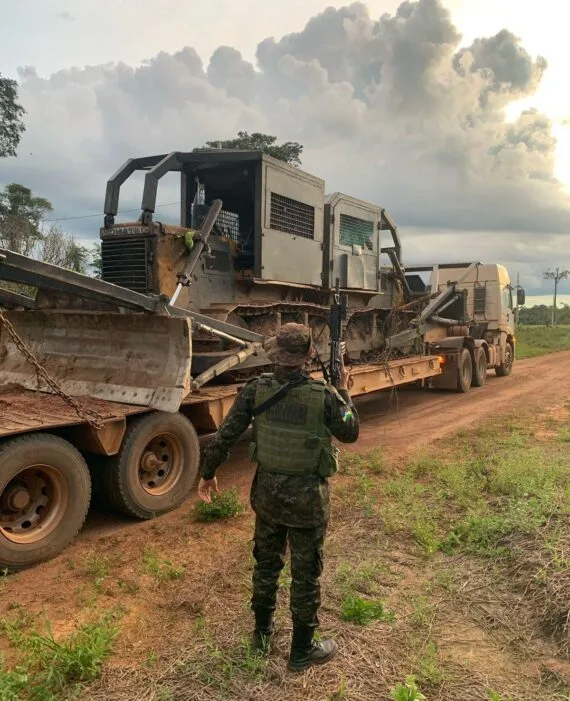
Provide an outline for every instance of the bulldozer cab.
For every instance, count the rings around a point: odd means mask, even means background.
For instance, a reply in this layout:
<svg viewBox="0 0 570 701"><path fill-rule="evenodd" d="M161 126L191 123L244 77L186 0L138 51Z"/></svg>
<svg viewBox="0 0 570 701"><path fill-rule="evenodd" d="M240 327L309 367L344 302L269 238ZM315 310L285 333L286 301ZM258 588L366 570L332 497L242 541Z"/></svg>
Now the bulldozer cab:
<svg viewBox="0 0 570 701"><path fill-rule="evenodd" d="M105 221L100 233L102 241L103 279L145 293L170 294L185 251L182 239L185 231L197 229L213 201L219 199L224 203L209 242L209 250L196 273L191 298L184 300L184 306L194 309L241 298L250 293L243 289L245 283L251 287L286 286L314 291L310 301L317 302L319 294L332 290L338 280L342 288L386 297L386 304L390 303L390 268L381 264L381 256L387 253L399 278L405 283L400 267L401 247L395 226L384 209L341 193L325 196L325 181L260 152L207 149L131 159L108 181L105 202ZM172 172L180 174L180 215L178 227L155 222L157 191L161 178ZM121 186L136 170L145 172L140 219L135 223L116 223ZM383 248L380 241L381 231L390 231L394 247Z"/></svg>
<svg viewBox="0 0 570 701"><path fill-rule="evenodd" d="M182 229L197 229L211 202L220 198L224 205L215 226L199 277L207 276L210 280L209 298L229 299L234 295L233 282L235 278L246 280L321 285L324 182L260 152L225 151L216 149L184 153L180 152L130 160L108 181L105 202L105 223L100 233L102 241L103 279L146 293L169 293L184 252ZM180 172L180 227L159 226L154 220L158 185L161 178L171 172ZM117 224L115 220L118 211L121 185L136 171L146 171L139 221L135 224Z"/></svg>

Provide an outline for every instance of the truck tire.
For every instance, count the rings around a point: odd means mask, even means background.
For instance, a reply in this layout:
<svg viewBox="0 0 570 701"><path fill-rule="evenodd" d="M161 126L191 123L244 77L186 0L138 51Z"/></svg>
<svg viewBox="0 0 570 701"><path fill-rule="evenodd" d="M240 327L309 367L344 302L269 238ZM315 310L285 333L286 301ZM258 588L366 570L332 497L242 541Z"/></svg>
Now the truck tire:
<svg viewBox="0 0 570 701"><path fill-rule="evenodd" d="M481 387L485 384L487 376L487 356L483 348L475 348L472 355L473 373L472 384L476 387Z"/></svg>
<svg viewBox="0 0 570 701"><path fill-rule="evenodd" d="M511 343L507 342L505 349L505 357L503 363L495 367L496 376L503 377L509 376L512 372L512 369L514 360L514 356L513 347Z"/></svg>
<svg viewBox="0 0 570 701"><path fill-rule="evenodd" d="M468 349L464 348L461 352L459 361L458 372L458 380L457 391L463 393L468 392L471 388L473 376L473 364L471 355Z"/></svg>
<svg viewBox="0 0 570 701"><path fill-rule="evenodd" d="M133 420L128 427L119 454L108 459L103 468L102 479L103 493L107 505L129 516L142 520L149 519L178 507L188 496L196 480L200 458L200 446L196 431L188 419L179 413L157 412Z"/></svg>
<svg viewBox="0 0 570 701"><path fill-rule="evenodd" d="M50 434L35 434L6 441L0 447L0 570L16 571L52 558L63 550L75 537L83 525L90 503L91 486L89 470L81 454L69 442Z"/></svg>

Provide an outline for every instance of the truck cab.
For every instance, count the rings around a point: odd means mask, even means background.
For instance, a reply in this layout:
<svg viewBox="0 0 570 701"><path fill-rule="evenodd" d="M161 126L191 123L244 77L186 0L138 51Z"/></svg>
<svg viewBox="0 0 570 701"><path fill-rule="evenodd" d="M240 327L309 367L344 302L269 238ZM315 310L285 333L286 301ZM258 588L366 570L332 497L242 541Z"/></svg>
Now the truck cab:
<svg viewBox="0 0 570 701"><path fill-rule="evenodd" d="M462 296L440 313L460 325L468 324L469 338L482 342L488 359L488 367L495 367L499 374L510 374L516 353L516 307L525 303L525 291L519 287L513 287L507 268L500 264L449 263L410 267L405 270L416 295L440 293L454 283L458 292L463 292ZM420 273L428 274L427 284L421 280Z"/></svg>

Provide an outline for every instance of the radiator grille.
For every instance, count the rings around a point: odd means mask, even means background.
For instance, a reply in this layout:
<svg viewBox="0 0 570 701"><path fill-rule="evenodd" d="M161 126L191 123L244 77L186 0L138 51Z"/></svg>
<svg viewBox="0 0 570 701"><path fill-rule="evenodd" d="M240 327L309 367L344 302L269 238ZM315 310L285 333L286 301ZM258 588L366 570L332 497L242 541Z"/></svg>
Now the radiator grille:
<svg viewBox="0 0 570 701"><path fill-rule="evenodd" d="M314 226L315 214L314 207L275 193L271 193L271 201L270 228L275 230L310 239L314 239Z"/></svg>
<svg viewBox="0 0 570 701"><path fill-rule="evenodd" d="M372 238L374 231L374 223L344 214L340 214L340 243L346 245L357 245L362 246L369 250L373 250Z"/></svg>
<svg viewBox="0 0 570 701"><path fill-rule="evenodd" d="M102 279L106 281L137 292L145 294L149 292L148 263L149 238L130 238L128 239L110 239L102 241Z"/></svg>

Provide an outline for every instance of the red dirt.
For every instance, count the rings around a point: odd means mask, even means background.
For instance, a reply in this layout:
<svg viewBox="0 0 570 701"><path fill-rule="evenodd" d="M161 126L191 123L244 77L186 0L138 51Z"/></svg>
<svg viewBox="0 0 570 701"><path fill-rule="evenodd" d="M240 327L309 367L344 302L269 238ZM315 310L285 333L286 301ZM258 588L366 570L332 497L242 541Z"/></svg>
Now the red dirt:
<svg viewBox="0 0 570 701"><path fill-rule="evenodd" d="M482 420L510 412L518 407L556 409L570 400L570 351L516 362L513 375L501 379L490 373L485 386L463 394L432 390L402 389L394 393L384 392L358 400L357 406L361 420L360 438L357 443L342 448L354 452L364 452L377 447L393 458L403 456L421 446L441 440L447 435ZM122 517L92 509L83 531L70 548L55 560L18 575L18 597L23 605L27 588L32 589L34 599L43 588L41 579L46 578L48 583L55 574L63 569L67 561L99 547L102 539L106 542L119 540L122 544L122 556L127 557L124 547L148 545L154 528L169 529L179 523L181 516L195 499L193 493L186 504L174 512L147 523L134 522ZM254 469L246 456L248 445L244 442L234 448L231 461L219 470L218 479L222 489L237 486L246 498ZM215 550L215 544L210 541L208 551ZM10 597L4 596L2 604ZM62 595L60 587L57 594Z"/></svg>
<svg viewBox="0 0 570 701"><path fill-rule="evenodd" d="M124 593L116 587L119 579L146 584L145 575L140 574L141 553L149 547L185 567L194 582L200 582L199 591L181 586L179 609L165 613L161 625L163 632L183 625L188 611L199 611L208 582L216 578L220 582L220 567L241 558L246 561L250 547L251 519L247 518L204 526L188 520L189 510L196 497L193 493L186 503L176 511L149 522L139 523L93 509L82 532L73 544L58 558L5 580L0 601L0 618L19 606L33 612L45 611L53 623L54 633L67 632L80 618L82 588L88 588L93 579L86 578L84 560L91 553L103 554L112 561L112 575L103 587L99 602L110 607L119 602ZM399 391L392 396L387 392L357 402L361 420L361 437L357 443L344 449L357 452L378 448L393 460L423 445L443 440L457 429L522 408L555 410L570 401L570 351L539 358L516 362L512 377L500 378L490 374L486 385L467 394L412 389ZM161 598L158 589L153 601L137 601L136 593L129 607L130 614L123 630L125 643L119 654L128 653L130 663L145 652L144 633L145 619ZM232 460L218 471L221 489L237 486L246 500L254 467L246 459L246 442L234 448Z"/></svg>

